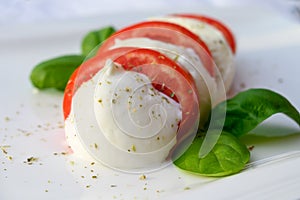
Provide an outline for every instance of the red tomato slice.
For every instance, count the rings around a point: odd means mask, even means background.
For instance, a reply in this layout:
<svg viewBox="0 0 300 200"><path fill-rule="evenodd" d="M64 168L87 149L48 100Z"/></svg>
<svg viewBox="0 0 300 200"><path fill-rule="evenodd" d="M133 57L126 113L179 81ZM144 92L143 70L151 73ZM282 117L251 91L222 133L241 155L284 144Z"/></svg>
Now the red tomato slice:
<svg viewBox="0 0 300 200"><path fill-rule="evenodd" d="M116 38L122 40L137 37L144 37L176 45L184 47L193 49L199 57L203 63L205 67L212 76L214 76L214 68L213 68L211 52L203 41L197 35L185 28L179 25L173 23L157 21L146 21L148 22L143 22L132 25L122 29L118 31L108 38L101 46L98 51L97 55L99 55L111 48L115 43Z"/></svg>
<svg viewBox="0 0 300 200"><path fill-rule="evenodd" d="M121 55L122 55L134 49L135 48L130 48L125 47L127 48L120 48L108 51L99 56L96 56L86 61L79 67L74 71L69 80L64 91L63 106L64 119L66 119L68 116L71 110L72 98L74 94L77 89L82 83L91 79L99 70L103 68L107 59L114 59ZM80 74L80 76L77 75Z"/></svg>
<svg viewBox="0 0 300 200"><path fill-rule="evenodd" d="M105 52L105 55L97 56L83 63L73 74L66 88L65 93L63 107L65 120L68 116L71 108L72 98L78 86L88 80L104 66L106 60L110 58L114 60L114 62L121 64L126 70L136 71L146 75L151 79L154 87L167 95L169 95L180 103L182 111L182 118L178 132L178 137L181 137L193 127L199 115L199 111L198 92L192 76L185 70L172 60L160 53L154 50L137 48L134 49L130 48L119 48ZM170 91L173 95L170 95Z"/></svg>
<svg viewBox="0 0 300 200"><path fill-rule="evenodd" d="M71 106L74 90L75 82L79 69L78 67L72 74L67 84L64 92L63 103L63 111L64 119L66 119L68 117L71 110Z"/></svg>
<svg viewBox="0 0 300 200"><path fill-rule="evenodd" d="M227 41L231 48L233 53L235 54L236 50L236 45L235 38L231 30L225 25L219 21L210 17L205 16L201 15L189 14L177 14L173 15L176 16L188 18L199 20L203 22L205 22L213 26L222 32Z"/></svg>

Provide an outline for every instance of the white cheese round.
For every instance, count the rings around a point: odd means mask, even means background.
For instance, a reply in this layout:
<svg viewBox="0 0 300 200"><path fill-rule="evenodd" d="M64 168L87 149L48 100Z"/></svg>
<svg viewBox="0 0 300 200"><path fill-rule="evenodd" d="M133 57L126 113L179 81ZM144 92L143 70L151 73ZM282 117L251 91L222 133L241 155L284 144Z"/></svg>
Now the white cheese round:
<svg viewBox="0 0 300 200"><path fill-rule="evenodd" d="M66 136L69 144L76 154L83 157L89 155L108 166L119 169L129 171L157 167L165 165L170 152L176 143L176 136L178 127L178 123L181 119L182 115L180 104L152 87L151 80L146 76L137 72L127 71L111 62L101 70L90 80L82 84L76 92L72 100L72 104L71 113L65 121Z"/></svg>

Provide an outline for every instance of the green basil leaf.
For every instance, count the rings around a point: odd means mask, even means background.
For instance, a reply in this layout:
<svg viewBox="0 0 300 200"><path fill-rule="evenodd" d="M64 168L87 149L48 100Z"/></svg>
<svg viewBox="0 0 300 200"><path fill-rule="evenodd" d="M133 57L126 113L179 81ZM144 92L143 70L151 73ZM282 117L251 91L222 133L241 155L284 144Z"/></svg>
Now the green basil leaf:
<svg viewBox="0 0 300 200"><path fill-rule="evenodd" d="M215 120L213 123L216 128L222 128L226 131L231 133L234 135L239 137L247 133L253 129L263 121L269 117L273 115L278 113L282 113L286 115L292 119L300 126L300 115L296 108L284 97L279 94L267 89L249 89L249 90L241 92L235 96L233 98L221 103L214 108L212 112L218 113L218 112L222 113L222 109L223 111L226 104L226 117L224 125L221 123L222 121Z"/></svg>
<svg viewBox="0 0 300 200"><path fill-rule="evenodd" d="M54 88L63 91L71 75L75 70L75 69L81 65L85 58L85 56L79 55L65 55L67 56L62 56L51 59L40 63L35 66L31 72L30 77L30 79L32 83L35 87L39 89Z"/></svg>
<svg viewBox="0 0 300 200"><path fill-rule="evenodd" d="M230 175L236 173L240 171L244 168L250 157L250 153L247 147L243 144L234 136L226 132L222 132L222 133L213 149L203 158L199 158L199 151L203 141L204 137L198 137L194 140L190 146L178 159L174 161L174 164L181 169L191 172L206 176L216 177Z"/></svg>
<svg viewBox="0 0 300 200"><path fill-rule="evenodd" d="M107 27L105 27L98 30L92 31L85 35L83 39L81 44L82 54L86 56L90 54L90 53L95 54L96 50L94 49L97 47L110 36L116 31L113 27L109 26Z"/></svg>

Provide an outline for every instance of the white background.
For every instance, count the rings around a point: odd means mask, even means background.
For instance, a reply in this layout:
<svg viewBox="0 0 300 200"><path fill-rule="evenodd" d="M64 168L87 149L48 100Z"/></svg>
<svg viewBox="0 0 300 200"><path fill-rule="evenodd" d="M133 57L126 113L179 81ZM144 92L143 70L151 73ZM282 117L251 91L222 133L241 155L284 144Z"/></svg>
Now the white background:
<svg viewBox="0 0 300 200"><path fill-rule="evenodd" d="M298 109L300 108L299 77L300 25L294 21L300 21L292 11L298 1L286 0L266 1L262 4L257 1L217 0L210 1L160 0L139 1L119 0L102 1L90 0L70 1L48 0L0 0L0 146L8 146L6 155L0 150L0 200L39 199L61 199L65 200L86 199L204 199L300 199L300 175L300 139L299 128L290 120L281 116L269 121L274 128L270 133L285 133L290 130L298 133L287 137L263 138L256 136L242 138L248 146L255 145L251 153L251 163L282 154L297 152L294 157L286 157L264 165L260 165L235 175L215 180L184 173L173 166L148 175L146 181L139 180L140 174L128 174L114 171L99 164L91 165L91 161L81 159L67 152L68 148L65 140L61 107L62 94L54 91L36 93L29 80L29 74L34 65L43 60L68 53L77 52L83 35L91 28L100 27L108 23L121 27L154 14L189 11L204 13L216 16L226 22L236 35L238 47L236 58L237 72L233 87L238 90L254 87L265 87L275 90L287 97ZM33 156L39 159L31 165L28 164L27 159ZM97 179L93 179L92 175L97 175ZM68 155L61 155L65 151ZM11 161L7 156L12 156Z"/></svg>
<svg viewBox="0 0 300 200"><path fill-rule="evenodd" d="M186 0L110 0L0 0L0 23L1 27L14 25L16 24L49 22L67 19L75 19L87 17L91 17L99 15L123 12L137 12L150 11L167 10L175 11L186 10L190 8L195 8L205 6L224 7L247 6L253 4L259 5L271 8L293 19L292 14L293 16L300 15L295 12L294 6L300 4L298 0L267 0L263 1L255 0Z"/></svg>

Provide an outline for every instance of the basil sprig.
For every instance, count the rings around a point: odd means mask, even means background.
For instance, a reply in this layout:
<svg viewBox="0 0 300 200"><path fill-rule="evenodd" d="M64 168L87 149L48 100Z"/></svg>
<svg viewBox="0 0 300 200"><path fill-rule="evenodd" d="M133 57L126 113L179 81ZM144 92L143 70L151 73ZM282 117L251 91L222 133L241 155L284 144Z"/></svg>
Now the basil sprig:
<svg viewBox="0 0 300 200"><path fill-rule="evenodd" d="M239 140L239 137L246 134L253 129L263 121L274 114L281 113L285 114L293 120L300 126L300 116L299 112L286 98L279 94L267 89L249 89L238 94L234 97L217 105L212 112L217 115L220 111L220 116L224 116L221 112L223 112L224 104L226 104L226 116L224 126L222 119L216 119L210 128L217 129L224 128L216 144L210 152L205 157L200 158L199 153L205 134L199 133L190 146L179 158L174 161L174 164L178 167L184 170L206 176L224 176L233 174L239 172L244 168L250 157L250 153L246 146Z"/></svg>

